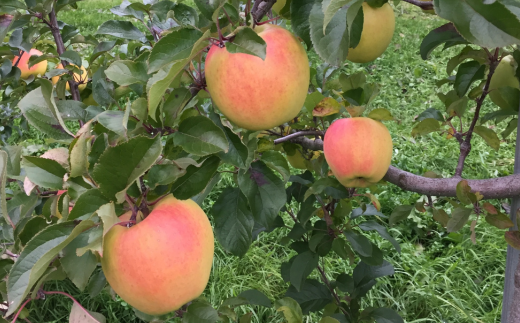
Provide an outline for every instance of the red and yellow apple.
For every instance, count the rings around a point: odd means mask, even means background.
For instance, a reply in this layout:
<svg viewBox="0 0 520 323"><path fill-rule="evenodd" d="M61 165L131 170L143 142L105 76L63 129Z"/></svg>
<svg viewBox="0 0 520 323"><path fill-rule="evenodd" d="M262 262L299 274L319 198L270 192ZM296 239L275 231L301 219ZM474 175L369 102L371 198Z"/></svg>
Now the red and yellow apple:
<svg viewBox="0 0 520 323"><path fill-rule="evenodd" d="M363 2L362 7L364 18L363 28L360 40L358 44L355 48L350 48L347 56L347 60L358 63L366 63L374 60L383 54L391 42L395 28L395 15L392 7L387 3L378 8L374 8L365 2Z"/></svg>
<svg viewBox="0 0 520 323"><path fill-rule="evenodd" d="M489 95L493 103L501 107L504 107L508 105L502 97L498 89L502 87L508 86L513 88L520 89L520 83L518 79L515 75L517 66L518 66L514 59L512 55L508 55L501 60L494 73L491 79L489 87Z"/></svg>
<svg viewBox="0 0 520 323"><path fill-rule="evenodd" d="M21 71L21 78L26 79L32 75L44 75L47 69L47 61L43 61L34 65L29 69L28 63L31 56L41 56L43 53L40 51L35 49L31 49L29 53L25 52L21 56L15 56L12 62L13 66L18 62L17 66Z"/></svg>
<svg viewBox="0 0 520 323"><path fill-rule="evenodd" d="M205 66L205 73L208 89L214 102L221 112L232 122L245 129L254 130L266 130L282 124L296 117L302 108L307 95L310 77L309 61L305 49L296 37L284 28L275 25L265 24L254 29L267 45L265 61L256 56L240 53L229 53L226 48L222 48L217 45L212 46L207 56Z"/></svg>
<svg viewBox="0 0 520 323"><path fill-rule="evenodd" d="M201 295L208 282L214 254L214 238L212 228L204 211L193 200L178 200L171 195L162 199L145 219L131 227L115 225L105 235L103 245L102 268L109 284L120 297L138 310L151 315L160 315L176 310L185 304Z"/></svg>
<svg viewBox="0 0 520 323"><path fill-rule="evenodd" d="M73 78L74 76L74 80L78 83L78 87L79 91L83 91L86 88L88 80L88 74L86 68L83 66L81 66L80 69L82 72L82 74L74 73ZM52 83L55 84L58 82L61 75L56 76L52 77ZM70 86L68 82L67 81L66 87L66 91L70 91ZM62 64L61 63L55 68L59 69L63 69L64 68Z"/></svg>
<svg viewBox="0 0 520 323"><path fill-rule="evenodd" d="M391 162L393 147L391 136L387 128L380 122L369 118L361 117L351 118L340 119L332 123L325 135L324 142L324 154L327 162L335 177L346 187L356 187L363 188L375 184L381 180L387 172Z"/></svg>

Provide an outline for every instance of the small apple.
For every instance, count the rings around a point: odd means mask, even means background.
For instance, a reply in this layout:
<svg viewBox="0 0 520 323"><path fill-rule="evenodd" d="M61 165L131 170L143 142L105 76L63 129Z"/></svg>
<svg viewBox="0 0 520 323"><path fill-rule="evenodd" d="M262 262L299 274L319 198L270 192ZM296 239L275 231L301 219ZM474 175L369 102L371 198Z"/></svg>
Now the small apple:
<svg viewBox="0 0 520 323"><path fill-rule="evenodd" d="M362 7L364 18L363 28L360 40L358 44L355 48L350 48L347 56L347 60L358 63L365 63L373 61L384 53L392 40L395 28L395 15L392 7L387 3L378 8L371 7L367 2L363 2Z"/></svg>
<svg viewBox="0 0 520 323"><path fill-rule="evenodd" d="M489 87L489 95L493 103L501 107L508 106L507 102L502 98L502 96L498 90L499 88L508 86L515 88L520 89L520 83L518 79L515 75L517 66L518 66L514 59L512 55L508 55L501 60L494 73L491 79Z"/></svg>
<svg viewBox="0 0 520 323"><path fill-rule="evenodd" d="M88 73L85 67L81 65L80 69L82 72L82 74L74 73L73 78L74 76L74 80L78 83L78 87L79 91L83 91L86 88L88 80ZM58 82L61 75L56 76L52 77L52 83L55 84ZM66 91L70 91L70 86L68 82L67 81L66 87ZM55 68L59 69L63 69L64 68L62 64L60 64Z"/></svg>
<svg viewBox="0 0 520 323"><path fill-rule="evenodd" d="M40 51L35 49L31 49L29 53L23 52L21 58L16 55L12 61L13 66L18 62L17 66L21 71L21 78L26 80L29 76L33 75L37 76L38 75L44 75L47 69L47 61L43 61L34 65L30 68L28 67L28 63L31 56L40 56L44 54Z"/></svg>
<svg viewBox="0 0 520 323"><path fill-rule="evenodd" d="M207 56L205 66L205 72L207 87L216 106L230 121L245 129L252 130L266 130L282 124L296 117L302 108L307 95L310 78L309 62L306 51L300 42L292 33L281 27L269 24L255 27L255 31L267 44L266 57L264 61L259 57L242 53L229 53L226 48L216 45L212 46Z"/></svg>
<svg viewBox="0 0 520 323"><path fill-rule="evenodd" d="M337 120L330 126L325 135L324 142L324 152L325 158L330 168L337 179L346 187L355 187L364 188L377 183L384 177L390 165L393 151L392 139L388 130L382 123L369 118L361 117L347 118Z"/></svg>
<svg viewBox="0 0 520 323"><path fill-rule="evenodd" d="M105 235L103 245L102 267L107 280L116 293L125 301L140 311L152 315L162 315L178 309L185 304L201 295L208 283L214 255L214 237L211 225L204 211L193 200L179 200L170 195L161 200L144 220L129 228L121 225L114 225Z"/></svg>

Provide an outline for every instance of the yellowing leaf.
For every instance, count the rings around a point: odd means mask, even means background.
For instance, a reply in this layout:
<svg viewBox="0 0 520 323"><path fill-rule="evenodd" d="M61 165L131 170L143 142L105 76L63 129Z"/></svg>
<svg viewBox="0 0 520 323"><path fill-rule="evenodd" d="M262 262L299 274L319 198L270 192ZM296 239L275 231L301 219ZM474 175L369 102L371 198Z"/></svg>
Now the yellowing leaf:
<svg viewBox="0 0 520 323"><path fill-rule="evenodd" d="M339 113L341 106L342 105L332 98L328 97L327 97L323 99L314 107L312 114L314 116L319 117L323 117Z"/></svg>
<svg viewBox="0 0 520 323"><path fill-rule="evenodd" d="M364 112L365 108L364 106L350 106L346 107L347 112L352 116L350 117L357 117L361 115Z"/></svg>
<svg viewBox="0 0 520 323"><path fill-rule="evenodd" d="M390 112L386 109L382 108L378 108L371 111L368 115L369 118L380 121L387 121L394 120L394 119Z"/></svg>

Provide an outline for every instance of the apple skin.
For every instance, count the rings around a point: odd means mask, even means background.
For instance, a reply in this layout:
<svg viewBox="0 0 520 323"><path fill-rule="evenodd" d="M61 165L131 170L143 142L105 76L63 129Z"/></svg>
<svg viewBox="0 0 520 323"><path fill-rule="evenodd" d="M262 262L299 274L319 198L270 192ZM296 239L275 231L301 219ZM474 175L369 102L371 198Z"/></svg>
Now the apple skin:
<svg viewBox="0 0 520 323"><path fill-rule="evenodd" d="M26 79L32 75L44 75L47 69L47 61L43 61L39 63L34 65L30 69L28 66L28 62L31 56L41 56L43 53L40 51L35 49L31 49L29 53L25 52L23 53L19 62L17 66L21 71L21 78ZM12 61L13 67L18 60L19 56L15 56Z"/></svg>
<svg viewBox="0 0 520 323"><path fill-rule="evenodd" d="M202 294L208 282L212 265L214 252L214 237L211 225L204 211L193 200L178 200L170 195L161 200L144 220L129 228L119 225L114 225L104 237L102 267L108 282L117 294L128 303L142 312L152 315L161 315L173 311Z"/></svg>
<svg viewBox="0 0 520 323"><path fill-rule="evenodd" d="M519 80L515 76L515 72L516 64L514 59L510 54L501 60L494 73L491 79L489 87L489 95L493 103L499 106L506 106L507 104L502 97L498 89L507 86L515 88L520 89L520 84Z"/></svg>
<svg viewBox="0 0 520 323"><path fill-rule="evenodd" d="M364 188L375 184L381 180L387 172L390 165L393 151L392 139L388 130L382 123L365 117L355 117L357 118L340 119L336 121L330 126L325 135L324 142L324 154L328 164L333 173L340 183L347 187L353 187Z"/></svg>
<svg viewBox="0 0 520 323"><path fill-rule="evenodd" d="M81 84L78 84L78 88L80 92L84 90L86 88L88 79L88 74L86 69L83 65L79 68L84 72L80 75L78 73L74 73L74 79L77 83L82 82ZM59 81L60 76L56 76L52 77L52 83L55 84ZM58 69L64 69L63 65L61 63L55 68ZM68 82L66 84L66 90L70 92L70 86Z"/></svg>
<svg viewBox="0 0 520 323"><path fill-rule="evenodd" d="M373 61L384 53L392 40L395 28L395 15L393 10L389 3L384 4L381 8L373 8L365 2L363 2L362 7L364 15L364 22L360 42L355 48L350 48L347 56L347 60L358 63L365 63Z"/></svg>
<svg viewBox="0 0 520 323"><path fill-rule="evenodd" d="M267 24L254 28L259 36L264 39L267 44L267 49L265 61L255 56L241 53L231 54L227 50L216 45L212 46L206 58L205 69L207 88L214 102L221 112L231 121L240 127L250 130L266 130L282 124L296 117L302 108L307 95L310 78L309 62L305 49L295 36L285 29L275 25Z"/></svg>
<svg viewBox="0 0 520 323"><path fill-rule="evenodd" d="M273 6L272 5L272 10L278 14L279 14L282 9L283 9L286 4L286 0L277 0Z"/></svg>

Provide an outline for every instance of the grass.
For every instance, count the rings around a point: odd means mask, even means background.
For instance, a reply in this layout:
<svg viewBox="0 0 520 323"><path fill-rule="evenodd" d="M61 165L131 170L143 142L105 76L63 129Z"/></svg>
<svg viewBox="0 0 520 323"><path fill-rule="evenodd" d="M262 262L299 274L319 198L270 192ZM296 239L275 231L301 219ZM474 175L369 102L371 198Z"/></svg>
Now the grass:
<svg viewBox="0 0 520 323"><path fill-rule="evenodd" d="M449 235L426 214L416 213L390 230L402 246L402 253L398 255L388 242L375 239L397 270L395 275L381 279L365 300L363 306L387 306L398 310L407 322L454 322L461 323L480 322L491 323L500 321L500 317L506 249L503 232L480 221L476 228L478 244L472 245L467 227L456 234ZM398 121L386 123L392 134L395 147L393 165L417 174L432 170L446 176L453 174L458 158L458 143L436 134L414 139L410 138L415 116L431 106L444 111L441 101L437 100L435 82L447 76L444 67L455 50L434 51L431 58L425 62L420 58L418 50L421 39L433 28L441 25L445 22L435 16L425 15L418 10L404 5L396 9L397 27L393 42L382 57L369 64L348 64L345 68L351 73L365 70L369 81L378 83L383 87L372 108L387 108ZM279 243L286 230L278 230L272 233L262 234L243 258L230 257L217 243L212 275L204 295L215 307L225 298L235 296L243 290L254 288L261 290L272 300L282 297L286 287L280 275L280 265L292 255L290 250ZM514 139L504 139L498 152L493 151L479 137L473 141L473 150L468 159L464 174L467 178L482 178L507 175L513 172ZM125 302L105 292L92 299L85 293L81 293L68 281L46 284L46 290L64 290L76 297L87 309L103 313L111 323L141 322ZM108 9L120 2L111 0L90 0L79 3L79 10L60 13L60 19L79 28L84 35L93 34L104 21L111 19L126 19L112 15ZM44 300L34 301L30 304L32 322L66 322L72 302L62 296L54 295ZM390 185L377 195L383 206L383 213L389 214L395 206L414 203L420 196ZM282 317L273 310L253 307L242 307L242 312L253 311L253 322L283 322ZM331 257L326 260L325 267L332 280L338 273L353 270L347 262ZM223 187L231 184L231 178L224 176L222 181L206 200L205 209L209 209ZM310 58L314 65L321 63L316 54L311 53ZM305 322L318 322L318 316L312 316ZM483 112L489 112L491 107L488 103ZM505 127L504 123L495 126L499 130ZM465 125L469 120L463 119Z"/></svg>

